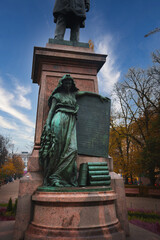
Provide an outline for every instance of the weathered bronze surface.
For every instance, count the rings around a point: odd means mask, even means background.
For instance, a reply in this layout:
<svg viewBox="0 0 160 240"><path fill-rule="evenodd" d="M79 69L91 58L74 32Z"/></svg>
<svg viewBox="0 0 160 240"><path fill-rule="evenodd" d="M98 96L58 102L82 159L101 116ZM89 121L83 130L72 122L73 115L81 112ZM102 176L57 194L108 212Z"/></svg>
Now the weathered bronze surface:
<svg viewBox="0 0 160 240"><path fill-rule="evenodd" d="M91 186L109 186L111 182L111 176L109 175L109 171L103 170L104 168L108 168L108 166L106 162L90 162L88 163L83 163L80 165L79 178L78 182L80 187Z"/></svg>
<svg viewBox="0 0 160 240"><path fill-rule="evenodd" d="M110 175L91 175L90 178L91 181L104 180L110 180L111 179Z"/></svg>
<svg viewBox="0 0 160 240"><path fill-rule="evenodd" d="M68 187L73 186L78 186L77 179L77 172L76 163L77 151L76 128L76 114L78 110L78 106L76 100L76 93L78 90L75 85L73 80L70 75L65 75L59 82L58 86L52 93L48 101L50 109L43 132L41 138L41 148L39 152L39 157L40 163L43 169L44 177L44 186Z"/></svg>
<svg viewBox="0 0 160 240"><path fill-rule="evenodd" d="M109 165L105 162L88 162L88 166L107 166Z"/></svg>
<svg viewBox="0 0 160 240"><path fill-rule="evenodd" d="M79 41L79 30L85 26L86 12L88 12L90 7L90 0L55 0L55 3L53 11L54 21L56 23L55 38L55 39L62 40L64 37L65 32L66 28L70 28L71 30L70 40L73 41Z"/></svg>
<svg viewBox="0 0 160 240"><path fill-rule="evenodd" d="M93 186L108 186L112 183L111 182L110 180L106 181L90 181L90 185Z"/></svg>
<svg viewBox="0 0 160 240"><path fill-rule="evenodd" d="M102 100L98 97L93 95L94 96L88 95L84 95L80 97L77 100L79 107L78 115L77 120L77 134L78 152L79 154L91 156L106 157L108 157L109 135L110 112L110 99Z"/></svg>
<svg viewBox="0 0 160 240"><path fill-rule="evenodd" d="M90 175L100 175L100 174L104 175L108 175L109 173L110 172L106 170L105 172L104 170L98 171L94 170L96 171L91 171L90 169L89 174Z"/></svg>
<svg viewBox="0 0 160 240"><path fill-rule="evenodd" d="M84 163L80 165L79 176L78 181L78 185L81 187L87 186L87 182L88 172L88 164L86 163Z"/></svg>
<svg viewBox="0 0 160 240"><path fill-rule="evenodd" d="M94 156L106 156L108 136L109 132L109 125L106 124L107 118L109 122L109 114L110 100L92 92L84 92L78 91L72 78L68 73L61 78L57 87L52 93L48 100L48 104L50 109L48 115L41 137L41 148L39 152L39 157L40 163L43 169L44 177L44 186L63 187L78 186L77 177L76 159L77 155L76 121L78 109L77 98L79 99L80 107L82 107L81 114L78 115L80 124L81 130L83 132L78 132L77 135L80 135L80 139L79 143L85 144L84 149L86 149L89 155L91 150ZM107 163L99 163L95 164L91 164L87 165L89 170L108 170ZM82 174L80 186L86 186L86 176L83 180L84 174ZM86 110L91 111L92 120L89 115L85 119ZM102 123L97 128L98 120L97 116L101 116L104 120L99 119ZM83 140L86 133L88 137L87 142ZM86 152L80 147L81 153L86 154ZM97 111L99 106L100 108L100 112ZM96 152L92 151L97 147ZM83 105L86 104L87 108ZM108 135L106 133L108 129Z"/></svg>
<svg viewBox="0 0 160 240"><path fill-rule="evenodd" d="M38 187L37 191L42 192L101 192L108 191L112 190L111 187L107 186L89 186L81 188L77 187L72 188L66 187L58 188L60 187L51 187L41 186L43 187Z"/></svg>
<svg viewBox="0 0 160 240"><path fill-rule="evenodd" d="M96 170L94 171L104 170L108 170L108 166L88 166L88 169L91 171Z"/></svg>

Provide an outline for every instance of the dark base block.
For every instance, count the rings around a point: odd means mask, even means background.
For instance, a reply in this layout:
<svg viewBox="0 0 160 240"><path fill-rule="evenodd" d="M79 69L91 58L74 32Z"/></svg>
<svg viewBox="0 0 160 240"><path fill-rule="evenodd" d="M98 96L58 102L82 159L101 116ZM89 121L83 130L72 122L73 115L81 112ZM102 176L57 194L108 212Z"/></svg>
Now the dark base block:
<svg viewBox="0 0 160 240"><path fill-rule="evenodd" d="M55 44L62 45L73 46L78 47L89 48L89 43L78 42L74 41L61 40L55 39L50 38L48 41L49 44Z"/></svg>

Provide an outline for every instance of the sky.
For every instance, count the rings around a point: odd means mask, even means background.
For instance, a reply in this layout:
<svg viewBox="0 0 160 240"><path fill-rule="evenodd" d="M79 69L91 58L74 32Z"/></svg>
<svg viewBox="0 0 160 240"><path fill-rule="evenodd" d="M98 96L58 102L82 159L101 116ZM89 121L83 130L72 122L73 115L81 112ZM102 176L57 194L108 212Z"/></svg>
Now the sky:
<svg viewBox="0 0 160 240"><path fill-rule="evenodd" d="M38 92L39 88L37 84L32 83L31 75L33 54L33 46L44 47L50 38L54 38L54 34L55 26L52 13L55 0L0 0L0 134L9 138L14 145L13 151L19 153L23 151L31 151L33 146L37 108ZM133 67L140 68L146 68L152 65L151 53L157 49L160 49L160 32L151 35L146 38L143 36L160 26L160 0L90 0L91 3L90 10L87 14L86 27L80 31L80 42L87 42L91 39L94 44L95 52L109 55L108 56L105 64L98 74L99 92L104 96L110 97L114 84L119 81L122 81L129 68ZM69 30L66 31L65 40L69 40Z"/></svg>

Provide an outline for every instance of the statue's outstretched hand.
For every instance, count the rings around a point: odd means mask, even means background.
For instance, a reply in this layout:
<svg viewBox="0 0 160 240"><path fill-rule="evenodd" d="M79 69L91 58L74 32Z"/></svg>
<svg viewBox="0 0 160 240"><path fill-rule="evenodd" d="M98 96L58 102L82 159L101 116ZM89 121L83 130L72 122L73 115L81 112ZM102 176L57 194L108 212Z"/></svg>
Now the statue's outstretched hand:
<svg viewBox="0 0 160 240"><path fill-rule="evenodd" d="M99 95L99 97L102 103L103 102L108 102L109 99L106 97L102 97L104 96Z"/></svg>

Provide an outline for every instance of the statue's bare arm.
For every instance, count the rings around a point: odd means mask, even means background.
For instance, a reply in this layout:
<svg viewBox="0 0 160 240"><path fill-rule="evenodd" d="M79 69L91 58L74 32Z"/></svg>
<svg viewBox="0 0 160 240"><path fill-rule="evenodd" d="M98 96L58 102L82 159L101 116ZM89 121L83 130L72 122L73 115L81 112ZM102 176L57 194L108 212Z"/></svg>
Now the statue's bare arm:
<svg viewBox="0 0 160 240"><path fill-rule="evenodd" d="M55 112L55 110L56 104L57 102L55 98L53 98L51 108L50 108L46 122L46 129L47 131L50 130L51 125L51 121Z"/></svg>

